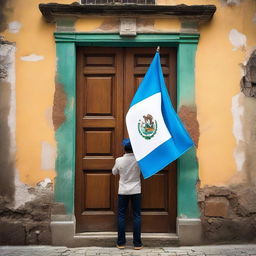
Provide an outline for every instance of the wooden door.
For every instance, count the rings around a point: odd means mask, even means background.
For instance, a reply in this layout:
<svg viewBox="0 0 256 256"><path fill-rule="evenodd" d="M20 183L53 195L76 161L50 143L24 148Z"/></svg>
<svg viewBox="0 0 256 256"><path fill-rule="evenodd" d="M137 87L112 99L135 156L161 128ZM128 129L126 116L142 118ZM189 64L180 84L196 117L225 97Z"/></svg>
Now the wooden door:
<svg viewBox="0 0 256 256"><path fill-rule="evenodd" d="M148 67L155 53L155 48L124 48L82 47L77 49L77 95L76 166L75 209L77 228L77 232L95 231L116 231L116 218L118 183L118 177L112 175L111 171L116 158L123 154L121 143L122 139L128 135L125 126L125 116L132 98ZM176 214L176 164L174 163L149 179L142 181L142 232L175 232ZM165 79L174 104L176 104L176 50L172 48L161 48L161 62ZM132 228L128 220L128 229Z"/></svg>

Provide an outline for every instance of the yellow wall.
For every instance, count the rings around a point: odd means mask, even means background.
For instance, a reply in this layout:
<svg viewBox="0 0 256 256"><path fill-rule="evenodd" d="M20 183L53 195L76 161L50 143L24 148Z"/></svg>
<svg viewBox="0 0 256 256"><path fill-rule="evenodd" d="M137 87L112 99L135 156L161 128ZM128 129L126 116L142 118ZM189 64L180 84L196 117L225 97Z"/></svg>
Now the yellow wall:
<svg viewBox="0 0 256 256"><path fill-rule="evenodd" d="M256 36L256 25L253 21L256 11L256 2L252 0L245 0L240 2L240 4L228 5L225 1L209 0L181 1L159 0L158 4L185 4L189 5L196 4L200 5L213 4L218 8L211 22L199 27L200 37L196 58L196 83L195 87L196 91L197 118L199 123L200 135L197 153L199 164L199 176L202 187L206 185L226 185L237 181L234 177L238 176L240 180L246 175L243 169L239 172L237 164L239 162L238 155L234 154L237 147L235 138L240 133L244 133L244 129L252 129L252 127L242 127L242 130L236 130L233 133L234 125L234 116L232 114L232 110L236 113L239 109L232 109L232 99L240 92L240 81L242 77L242 65L247 61L249 56L255 48ZM229 34L232 29L235 29L246 36L246 43L245 47L235 48L229 39Z"/></svg>
<svg viewBox="0 0 256 256"><path fill-rule="evenodd" d="M237 146L233 131L234 121L232 113L232 98L240 92L240 81L242 77L242 70L241 65L245 62L255 46L256 33L256 24L253 23L253 19L256 9L255 1L251 0L241 1L241 4L236 6L229 6L221 4L221 1L196 1L197 4L217 4L217 10L211 23L200 27L201 36L196 58L196 100L200 130L200 136L198 152L199 166L199 174L201 181L201 185L223 185L228 184L234 175L238 173L236 162L237 155L234 154ZM232 29L236 29L247 37L246 47L242 47L235 50L229 39L229 34ZM239 133L244 131L235 131Z"/></svg>
<svg viewBox="0 0 256 256"><path fill-rule="evenodd" d="M198 119L200 130L199 144L197 153L199 164L199 173L202 186L207 185L223 185L228 184L230 180L237 172L237 167L234 152L237 145L233 132L232 98L240 92L241 64L247 59L255 44L256 34L256 24L252 22L256 8L255 0L243 0L240 5L229 6L218 0L191 0L181 1L159 0L158 4L214 4L218 7L212 21L199 28L201 35L196 57L196 100ZM16 128L17 158L17 167L21 181L27 184L33 185L47 177L53 179L55 175L54 168L42 168L42 143L46 143L54 150L56 146L51 116L55 87L55 75L56 69L55 46L53 35L56 25L45 23L38 8L38 3L46 3L50 1L34 0L14 0L8 4L13 10L7 22L17 21L21 23L21 30L17 33L9 33L7 29L3 34L5 39L16 43L16 74L17 122ZM105 19L88 18L75 21L75 31L93 31L100 27L105 22L109 22ZM181 23L175 20L156 19L154 29L161 31L168 29L176 32L181 29ZM235 29L247 37L246 47L235 49L229 39L229 34L232 29ZM32 54L43 56L43 59L35 62L21 60L21 58ZM70 3L74 1L57 0L58 3Z"/></svg>
<svg viewBox="0 0 256 256"><path fill-rule="evenodd" d="M55 46L52 34L54 31L54 25L49 25L42 20L38 5L41 1L28 0L28 1L17 0L9 3L9 7L14 9L8 18L8 22L17 21L21 23L21 27L18 33L9 33L8 30L4 32L5 39L16 43L16 124L16 145L17 149L16 158L17 163L16 167L19 173L20 180L27 184L33 185L49 176L52 180L55 175L54 169L44 170L41 169L41 152L42 148L41 144L43 141L47 142L54 148L56 148L53 129L51 119L51 111L55 86L54 81L56 68L55 51ZM36 62L30 61L24 61L20 58L26 56L33 54L44 57L44 59Z"/></svg>
<svg viewBox="0 0 256 256"><path fill-rule="evenodd" d="M11 33L8 29L2 33L6 40L16 43L16 135L16 168L19 173L19 177L22 182L33 186L46 178L53 180L55 176L54 163L49 166L49 162L55 159L56 144L54 136L54 128L52 122L52 111L55 87L56 59L55 44L53 34L55 30L55 24L46 23L38 7L39 3L47 3L50 1L36 0L14 0L7 3L8 13L8 23L16 21L22 24L18 33ZM84 31L89 31L98 27L101 22L93 18L90 22L78 22L78 28L84 23ZM28 57L33 54L44 59L37 61L25 61L20 58L24 57ZM73 1L57 0L58 3L70 4ZM43 152L43 145L47 145L45 158L42 156ZM44 164L41 162L50 160Z"/></svg>

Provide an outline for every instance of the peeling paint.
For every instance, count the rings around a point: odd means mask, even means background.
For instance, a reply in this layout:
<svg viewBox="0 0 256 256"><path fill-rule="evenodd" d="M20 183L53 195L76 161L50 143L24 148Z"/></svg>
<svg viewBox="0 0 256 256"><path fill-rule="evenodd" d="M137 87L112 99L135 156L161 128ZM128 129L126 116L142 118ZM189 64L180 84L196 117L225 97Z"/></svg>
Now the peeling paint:
<svg viewBox="0 0 256 256"><path fill-rule="evenodd" d="M8 32L11 33L18 33L20 30L22 26L22 25L21 23L17 21L12 21L14 22L10 22L8 25Z"/></svg>
<svg viewBox="0 0 256 256"><path fill-rule="evenodd" d="M71 43L66 44L61 43L56 45L56 51L58 59L57 67L56 88L54 98L53 119L55 130L55 136L57 147L57 156L55 168L57 173L55 180L55 200L64 204L68 214L72 214L74 210L74 177L75 155L75 106L71 112L70 109L71 102L75 97L75 82L76 78L75 71L76 62L75 59L76 53L75 48L75 44ZM60 119L56 119L56 117L60 117ZM68 60L66 56L69 56Z"/></svg>
<svg viewBox="0 0 256 256"><path fill-rule="evenodd" d="M256 171L255 173L256 159L255 157L256 153L256 128L255 130L256 124L256 114L255 110L256 106L256 99L253 97L244 97L244 105L245 111L243 120L244 130L244 135L246 148L245 149L246 159L244 165L244 171L246 172L247 176L247 182L250 184L256 185Z"/></svg>
<svg viewBox="0 0 256 256"><path fill-rule="evenodd" d="M0 32L5 30L7 26L7 6L6 8L8 0L1 0L0 3L1 7L0 8Z"/></svg>
<svg viewBox="0 0 256 256"><path fill-rule="evenodd" d="M240 64L241 70L240 68L241 73L241 77L245 76L246 72L246 61L242 62L244 63L240 63Z"/></svg>
<svg viewBox="0 0 256 256"><path fill-rule="evenodd" d="M14 192L15 188L14 181L14 173L16 145L16 141L15 137L16 131L16 116L15 83L15 46L8 42L3 41L0 45L0 112L0 118L1 116L0 128L1 139L0 148L0 195L6 196L11 202L14 198Z"/></svg>
<svg viewBox="0 0 256 256"><path fill-rule="evenodd" d="M15 172L15 196L14 205L14 209L16 209L22 206L27 202L31 201L35 199L35 195L28 192L28 188L29 188L27 185L20 182L19 176L19 172L17 169Z"/></svg>
<svg viewBox="0 0 256 256"><path fill-rule="evenodd" d="M242 171L242 168L245 161L245 152L244 150L240 150L240 146L239 146L244 140L243 126L242 117L244 114L244 107L242 102L244 101L244 96L241 92L232 98L232 107L231 111L233 116L233 134L236 140L237 147L236 148L234 152L234 157L238 171Z"/></svg>
<svg viewBox="0 0 256 256"><path fill-rule="evenodd" d="M43 141L41 147L41 169L44 170L49 170L54 169L55 166L56 150L52 145L47 142Z"/></svg>
<svg viewBox="0 0 256 256"><path fill-rule="evenodd" d="M252 20L253 23L256 23L256 13L255 13Z"/></svg>
<svg viewBox="0 0 256 256"><path fill-rule="evenodd" d="M66 31L70 32L74 32L75 30L74 26L75 22L76 19L72 17L66 18L60 17L62 18L57 19L56 26L56 31L60 32L63 31L68 32Z"/></svg>
<svg viewBox="0 0 256 256"><path fill-rule="evenodd" d="M99 28L104 21L104 19L102 18L91 18L85 17L82 19L77 19L75 23L76 32L89 32L94 31Z"/></svg>
<svg viewBox="0 0 256 256"><path fill-rule="evenodd" d="M7 80L10 84L11 93L10 98L10 109L8 117L8 127L9 125L11 139L10 140L10 152L11 154L15 154L16 152L16 89L15 66L15 47L13 46L9 52L8 54L10 59L14 60L8 65L8 73Z"/></svg>
<svg viewBox="0 0 256 256"><path fill-rule="evenodd" d="M8 125L10 130L11 136L10 146L10 150L13 154L16 150L16 142L15 144L16 138L16 99L15 78L15 46L13 45L3 45L1 46L0 57L0 62L4 67L1 67L1 71L3 68L7 71L6 72L5 82L9 83L11 92L10 93L10 108L8 118Z"/></svg>
<svg viewBox="0 0 256 256"><path fill-rule="evenodd" d="M256 124L256 116L255 111L256 99L252 97L246 97L243 93L239 93L232 98L232 104L233 126L233 134L236 140L236 147L234 150L234 159L236 163L238 173L235 174L230 181L230 184L238 183L243 181L249 184L256 184L256 175L255 170L256 160L255 156L256 152L256 134L255 130Z"/></svg>
<svg viewBox="0 0 256 256"><path fill-rule="evenodd" d="M240 144L244 144L243 143L239 143L237 147L234 152L234 156L237 168L238 171L242 171L243 169L244 164L246 159L246 155L244 151L244 147L242 150Z"/></svg>
<svg viewBox="0 0 256 256"><path fill-rule="evenodd" d="M21 60L26 61L35 62L40 61L44 59L44 56L40 56L35 54L29 54L31 55L23 56L22 55Z"/></svg>
<svg viewBox="0 0 256 256"><path fill-rule="evenodd" d="M138 19L137 22L137 32L139 33L143 33L150 32L154 31L155 27L154 29L154 19Z"/></svg>
<svg viewBox="0 0 256 256"><path fill-rule="evenodd" d="M244 94L245 96L250 97L256 97L256 89L255 85L256 81L256 50L254 50L251 54L251 55L247 63L243 66L244 70L244 75L241 80L240 82L241 90Z"/></svg>
<svg viewBox="0 0 256 256"><path fill-rule="evenodd" d="M247 39L245 35L241 33L237 30L236 29L232 29L229 34L229 39L231 43L234 47L233 50L238 50L236 49L242 48L242 49L246 47L246 43Z"/></svg>
<svg viewBox="0 0 256 256"><path fill-rule="evenodd" d="M45 178L44 180L38 183L38 185L44 188L48 187L47 186L52 184L52 182L50 178Z"/></svg>
<svg viewBox="0 0 256 256"><path fill-rule="evenodd" d="M51 129L52 129L54 128L52 116L53 109L52 107L48 107L45 111L45 117L48 124Z"/></svg>
<svg viewBox="0 0 256 256"><path fill-rule="evenodd" d="M193 140L196 145L198 145L199 135L199 125L197 119L197 115L196 108L194 107L189 107L182 105L178 113L181 119Z"/></svg>
<svg viewBox="0 0 256 256"><path fill-rule="evenodd" d="M102 31L118 31L119 27L119 19L104 19L104 21L100 26L98 29Z"/></svg>
<svg viewBox="0 0 256 256"><path fill-rule="evenodd" d="M58 83L56 83L55 90L54 99L54 103L53 108L52 117L54 128L56 131L61 125L61 124L65 122L66 118L65 113L65 109L67 102L67 97L65 93L64 89L62 85Z"/></svg>
<svg viewBox="0 0 256 256"><path fill-rule="evenodd" d="M242 0L227 0L227 5L232 5L230 6L236 5L240 5L241 1Z"/></svg>
<svg viewBox="0 0 256 256"><path fill-rule="evenodd" d="M233 133L236 139L237 144L240 140L244 140L243 127L242 120L241 118L244 113L244 108L242 104L241 103L242 100L243 102L244 96L242 93L239 93L232 98L232 111L234 122L233 129Z"/></svg>
<svg viewBox="0 0 256 256"><path fill-rule="evenodd" d="M16 170L15 183L16 188L15 195L15 201L9 201L5 196L0 196L0 210L1 214L0 219L0 245L14 245L51 244L50 216L53 204L53 188L49 178L47 178L35 187L32 187L21 182L18 174L20 170Z"/></svg>

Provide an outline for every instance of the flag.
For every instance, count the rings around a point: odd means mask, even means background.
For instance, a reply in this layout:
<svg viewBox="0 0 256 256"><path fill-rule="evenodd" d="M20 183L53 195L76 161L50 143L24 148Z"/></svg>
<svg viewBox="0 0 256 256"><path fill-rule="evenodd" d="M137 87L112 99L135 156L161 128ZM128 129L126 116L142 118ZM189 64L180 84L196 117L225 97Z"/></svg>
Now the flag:
<svg viewBox="0 0 256 256"><path fill-rule="evenodd" d="M188 150L194 144L173 107L165 84L161 66L159 53L157 51L146 74L138 88L132 101L126 117L126 123L129 136L135 157L138 163L144 178L148 178L156 173L175 160Z"/></svg>

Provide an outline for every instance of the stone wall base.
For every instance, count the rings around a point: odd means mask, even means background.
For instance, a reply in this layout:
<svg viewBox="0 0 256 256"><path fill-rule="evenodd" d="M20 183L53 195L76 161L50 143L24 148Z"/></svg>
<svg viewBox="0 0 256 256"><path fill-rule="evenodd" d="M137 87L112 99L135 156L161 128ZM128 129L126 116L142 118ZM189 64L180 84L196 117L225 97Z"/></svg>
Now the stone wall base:
<svg viewBox="0 0 256 256"><path fill-rule="evenodd" d="M201 210L201 216L204 239L204 243L226 243L230 242L234 243L247 242L255 242L256 238L256 200L255 202L256 194L256 188L247 184L240 184L240 185L229 187L206 187L199 190L199 203Z"/></svg>
<svg viewBox="0 0 256 256"><path fill-rule="evenodd" d="M177 218L177 232L179 239L179 245L198 245L202 243L202 229L201 220L199 219L193 219Z"/></svg>

